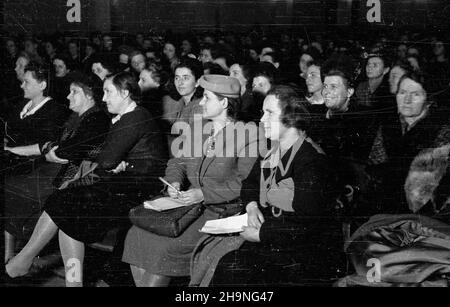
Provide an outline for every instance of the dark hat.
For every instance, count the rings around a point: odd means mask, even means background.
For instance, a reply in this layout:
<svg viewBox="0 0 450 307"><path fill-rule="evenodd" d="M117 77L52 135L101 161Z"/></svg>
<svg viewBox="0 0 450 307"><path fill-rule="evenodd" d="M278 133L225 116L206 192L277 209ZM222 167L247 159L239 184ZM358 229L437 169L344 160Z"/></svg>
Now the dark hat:
<svg viewBox="0 0 450 307"><path fill-rule="evenodd" d="M199 80L199 85L203 88L223 96L233 98L239 98L240 94L240 84L238 79L229 76L219 75L203 75Z"/></svg>

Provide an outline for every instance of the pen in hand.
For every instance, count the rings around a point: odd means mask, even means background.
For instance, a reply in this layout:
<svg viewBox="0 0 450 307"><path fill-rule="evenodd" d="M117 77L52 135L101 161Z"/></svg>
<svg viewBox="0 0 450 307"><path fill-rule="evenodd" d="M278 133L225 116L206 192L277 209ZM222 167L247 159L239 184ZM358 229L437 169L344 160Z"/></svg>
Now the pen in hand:
<svg viewBox="0 0 450 307"><path fill-rule="evenodd" d="M181 196L181 192L176 188L168 182L161 177L159 177L160 182L161 181L169 187L176 191L178 196Z"/></svg>

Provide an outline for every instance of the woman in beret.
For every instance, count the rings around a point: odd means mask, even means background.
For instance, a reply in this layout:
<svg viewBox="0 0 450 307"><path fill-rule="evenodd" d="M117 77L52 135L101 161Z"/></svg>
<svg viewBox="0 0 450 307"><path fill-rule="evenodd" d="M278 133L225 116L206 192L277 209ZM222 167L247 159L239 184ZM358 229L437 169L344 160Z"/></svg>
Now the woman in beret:
<svg viewBox="0 0 450 307"><path fill-rule="evenodd" d="M166 170L165 180L179 191L169 188L168 193L170 197L184 202L186 206L201 203L206 207L203 214L178 237L172 238L157 235L134 226L130 229L125 242L123 261L130 264L135 282L137 286L167 286L172 277L183 276L190 276L190 258L196 244L202 235L199 231L206 221L239 212L241 208L239 199L242 182L247 176L257 158L257 125L237 122L235 118L240 91L240 84L236 78L219 75L205 75L200 78L199 85L205 90L200 104L203 108L203 118L197 126L195 121L192 125L185 123L185 131L175 142L182 141L192 137L194 141L183 147L182 154L170 160ZM197 140L203 140L200 145ZM201 137L194 137L201 133Z"/></svg>

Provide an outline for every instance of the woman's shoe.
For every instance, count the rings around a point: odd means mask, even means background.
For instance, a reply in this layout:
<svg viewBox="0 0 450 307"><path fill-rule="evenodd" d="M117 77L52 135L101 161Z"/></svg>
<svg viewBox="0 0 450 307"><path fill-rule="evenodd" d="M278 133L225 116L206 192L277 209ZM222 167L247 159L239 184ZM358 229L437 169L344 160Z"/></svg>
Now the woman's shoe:
<svg viewBox="0 0 450 307"><path fill-rule="evenodd" d="M27 274L22 276L15 277L11 277L7 272L6 270L6 266L12 258L10 258L5 264L5 268L4 272L0 278L1 282L3 285L12 284L21 284L27 282L28 282L31 280L31 276Z"/></svg>
<svg viewBox="0 0 450 307"><path fill-rule="evenodd" d="M25 274L20 275L15 277L11 277L8 273L6 268L9 263L10 263L12 259L15 259L13 258L15 257L11 258L5 263L5 275L9 276L9 278L14 279L24 276L32 275L28 273L30 273L30 269L33 267L31 265L30 267Z"/></svg>

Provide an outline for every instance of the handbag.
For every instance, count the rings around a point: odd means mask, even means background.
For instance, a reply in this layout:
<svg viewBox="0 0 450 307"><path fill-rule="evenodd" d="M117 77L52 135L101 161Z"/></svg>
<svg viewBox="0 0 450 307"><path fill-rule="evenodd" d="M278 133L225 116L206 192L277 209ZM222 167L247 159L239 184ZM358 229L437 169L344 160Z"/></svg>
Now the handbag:
<svg viewBox="0 0 450 307"><path fill-rule="evenodd" d="M87 160L83 160L78 169L77 173L70 179L64 181L58 188L60 191L69 187L84 186L92 185L100 180L100 177L96 174L94 172L98 165L96 162L92 162Z"/></svg>
<svg viewBox="0 0 450 307"><path fill-rule="evenodd" d="M164 211L158 211L145 208L143 204L130 210L129 215L132 224L140 228L158 235L169 237L178 237L194 222L203 214L204 208L202 203L180 207Z"/></svg>

